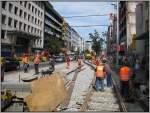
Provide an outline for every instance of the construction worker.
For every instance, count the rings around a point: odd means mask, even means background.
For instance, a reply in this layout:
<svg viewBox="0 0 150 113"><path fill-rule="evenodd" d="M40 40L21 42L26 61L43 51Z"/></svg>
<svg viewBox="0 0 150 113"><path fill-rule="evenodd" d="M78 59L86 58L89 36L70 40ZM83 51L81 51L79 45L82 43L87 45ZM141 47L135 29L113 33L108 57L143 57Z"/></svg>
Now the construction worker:
<svg viewBox="0 0 150 113"><path fill-rule="evenodd" d="M106 75L107 87L111 87L112 85L112 71L108 63L107 59L102 59L105 61L102 61L106 64L104 64Z"/></svg>
<svg viewBox="0 0 150 113"><path fill-rule="evenodd" d="M81 70L81 62L80 55L77 60L78 64L78 69Z"/></svg>
<svg viewBox="0 0 150 113"><path fill-rule="evenodd" d="M67 65L67 69L69 69L71 60L70 59L69 55L67 55L66 59Z"/></svg>
<svg viewBox="0 0 150 113"><path fill-rule="evenodd" d="M120 69L120 77L121 91L122 96L126 98L125 99L128 97L129 93L129 81L131 77L131 70L128 66L128 63L127 62L123 62L123 65Z"/></svg>
<svg viewBox="0 0 150 113"><path fill-rule="evenodd" d="M5 58L2 58L1 56L1 82L5 81L4 80L4 75L5 67L6 63Z"/></svg>
<svg viewBox="0 0 150 113"><path fill-rule="evenodd" d="M96 87L96 91L104 91L104 85L105 71L104 66L102 62L98 62L100 63L96 66L95 72L97 73L95 73L96 77L96 82L95 83ZM100 87L101 87L101 88L100 89Z"/></svg>
<svg viewBox="0 0 150 113"><path fill-rule="evenodd" d="M39 69L40 57L39 55L36 55L34 61L35 70L35 74L39 74Z"/></svg>
<svg viewBox="0 0 150 113"><path fill-rule="evenodd" d="M24 73L28 72L29 63L29 59L27 54L24 54L23 57L22 61L24 70Z"/></svg>

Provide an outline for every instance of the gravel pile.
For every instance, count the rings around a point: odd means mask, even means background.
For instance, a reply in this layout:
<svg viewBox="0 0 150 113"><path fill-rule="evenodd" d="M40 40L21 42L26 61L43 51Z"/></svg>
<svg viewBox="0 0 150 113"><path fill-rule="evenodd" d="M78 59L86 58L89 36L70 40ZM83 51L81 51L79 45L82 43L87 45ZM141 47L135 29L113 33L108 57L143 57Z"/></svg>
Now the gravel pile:
<svg viewBox="0 0 150 113"><path fill-rule="evenodd" d="M78 73L77 78L75 82L75 84L71 97L69 104L67 108L69 108L65 111L78 111L80 107L83 103L86 95L89 90L89 87L93 79L94 74L93 70L92 70L86 65L85 64L83 68L85 68L85 69Z"/></svg>

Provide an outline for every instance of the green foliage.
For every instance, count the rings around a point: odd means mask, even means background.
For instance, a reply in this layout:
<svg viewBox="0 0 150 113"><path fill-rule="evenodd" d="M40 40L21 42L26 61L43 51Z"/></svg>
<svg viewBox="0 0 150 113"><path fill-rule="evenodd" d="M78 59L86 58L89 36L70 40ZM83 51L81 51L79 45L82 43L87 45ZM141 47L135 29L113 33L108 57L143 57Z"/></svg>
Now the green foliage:
<svg viewBox="0 0 150 113"><path fill-rule="evenodd" d="M48 45L47 45L51 52L55 54L61 53L60 52L61 44L61 40L60 40L57 38L51 38L51 36L48 40Z"/></svg>
<svg viewBox="0 0 150 113"><path fill-rule="evenodd" d="M95 53L96 51L96 55L99 55L101 53L103 44L104 43L104 39L101 38L96 30L94 30L94 33L89 33L89 36L92 41L92 48L94 51Z"/></svg>

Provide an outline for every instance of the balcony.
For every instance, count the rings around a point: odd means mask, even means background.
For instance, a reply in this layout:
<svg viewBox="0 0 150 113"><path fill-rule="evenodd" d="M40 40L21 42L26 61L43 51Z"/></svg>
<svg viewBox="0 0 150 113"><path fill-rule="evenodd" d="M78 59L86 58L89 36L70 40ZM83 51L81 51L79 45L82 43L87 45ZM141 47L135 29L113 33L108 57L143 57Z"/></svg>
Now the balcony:
<svg viewBox="0 0 150 113"><path fill-rule="evenodd" d="M53 32L49 31L51 30L45 29L45 32L51 35L53 35Z"/></svg>
<svg viewBox="0 0 150 113"><path fill-rule="evenodd" d="M62 32L61 29L60 29L53 25L47 20L45 20L45 24L46 24L60 32Z"/></svg>
<svg viewBox="0 0 150 113"><path fill-rule="evenodd" d="M48 13L46 12L45 14L54 21L61 26L63 25L59 22L53 17Z"/></svg>

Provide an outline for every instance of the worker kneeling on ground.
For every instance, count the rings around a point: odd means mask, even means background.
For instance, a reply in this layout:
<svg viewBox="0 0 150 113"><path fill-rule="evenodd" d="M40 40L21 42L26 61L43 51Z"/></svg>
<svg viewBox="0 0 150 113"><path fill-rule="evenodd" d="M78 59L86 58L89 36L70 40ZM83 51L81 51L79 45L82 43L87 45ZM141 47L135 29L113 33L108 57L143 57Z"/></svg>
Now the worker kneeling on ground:
<svg viewBox="0 0 150 113"><path fill-rule="evenodd" d="M96 82L95 83L96 87L96 91L104 91L104 81L105 75L105 71L103 63L100 62L96 67L96 71L95 69L96 73L95 72L96 77Z"/></svg>
<svg viewBox="0 0 150 113"><path fill-rule="evenodd" d="M122 67L120 69L120 80L121 90L121 94L124 98L125 97L126 100L129 94L129 81L131 77L131 70L128 66L127 62L124 62Z"/></svg>

